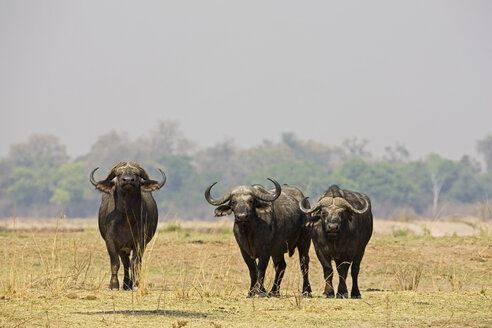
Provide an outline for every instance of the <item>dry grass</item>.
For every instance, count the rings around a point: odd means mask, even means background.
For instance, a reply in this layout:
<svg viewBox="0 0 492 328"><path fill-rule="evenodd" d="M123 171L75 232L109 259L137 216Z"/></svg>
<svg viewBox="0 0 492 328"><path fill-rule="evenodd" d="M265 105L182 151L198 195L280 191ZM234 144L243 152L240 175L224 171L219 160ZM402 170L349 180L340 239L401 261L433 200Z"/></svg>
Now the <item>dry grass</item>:
<svg viewBox="0 0 492 328"><path fill-rule="evenodd" d="M395 290L411 290L416 291L422 277L423 269L423 263L418 263L416 264L403 264L395 265L394 269L393 269L395 281Z"/></svg>
<svg viewBox="0 0 492 328"><path fill-rule="evenodd" d="M0 232L0 253L3 260L0 269L0 327L134 327L321 327L492 327L491 281L492 263L492 238L486 230L474 236L457 236L435 237L410 233L375 235L369 244L361 268L359 283L363 300L324 299L322 295L324 285L321 267L312 248L311 253L310 277L314 298L308 299L299 296L302 283L297 254L287 260L287 267L279 299L245 298L249 284L249 275L227 223L219 222L202 231L196 223L189 229L185 223L174 222L175 228L161 227L145 252L142 285L138 292L106 290L110 277L109 260L104 244L94 226L80 231L65 229L66 219L62 219L59 225L64 229L8 231ZM270 264L267 273L266 284L271 285L273 281L273 270ZM333 283L339 283L336 275Z"/></svg>

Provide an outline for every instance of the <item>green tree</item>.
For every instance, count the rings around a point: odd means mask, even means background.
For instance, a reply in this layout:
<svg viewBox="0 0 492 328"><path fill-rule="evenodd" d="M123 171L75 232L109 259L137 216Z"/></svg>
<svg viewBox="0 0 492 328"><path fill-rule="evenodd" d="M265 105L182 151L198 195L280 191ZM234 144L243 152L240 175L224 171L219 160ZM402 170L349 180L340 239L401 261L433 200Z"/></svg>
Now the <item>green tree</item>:
<svg viewBox="0 0 492 328"><path fill-rule="evenodd" d="M265 179L272 178L276 180L281 184L288 184L300 188L306 196L315 197L319 196L329 185L331 177L324 172L324 169L312 161L294 162L296 161L285 161L267 166L258 170L253 174L246 178L247 184L253 184L257 183L271 187L271 184Z"/></svg>
<svg viewBox="0 0 492 328"><path fill-rule="evenodd" d="M481 170L481 166L479 161L474 158L473 158L468 155L463 155L459 162L466 170L472 174L476 175L480 174Z"/></svg>
<svg viewBox="0 0 492 328"><path fill-rule="evenodd" d="M443 198L452 201L458 201L462 203L471 203L482 200L485 193L484 188L480 181L480 175L475 175L470 172L463 167L458 170L457 174L449 188L443 194Z"/></svg>
<svg viewBox="0 0 492 328"><path fill-rule="evenodd" d="M283 144L287 146L294 158L298 161L313 161L319 165L322 166L324 171L331 173L341 165L345 159L345 153L342 148L334 146L330 146L311 140L299 140L294 133L284 133L282 136L282 141L279 146Z"/></svg>
<svg viewBox="0 0 492 328"><path fill-rule="evenodd" d="M57 166L67 162L69 158L66 152L65 146L60 143L57 137L49 134L35 134L30 136L27 142L12 145L9 150L8 159L16 166L30 167Z"/></svg>
<svg viewBox="0 0 492 328"><path fill-rule="evenodd" d="M441 192L444 192L450 188L454 180L458 177L459 173L459 168L457 164L451 160L445 159L434 153L431 153L425 160L426 167L431 183L432 193L433 197L432 206L432 214L435 219L438 215L439 195L440 197Z"/></svg>
<svg viewBox="0 0 492 328"><path fill-rule="evenodd" d="M161 154L178 154L189 153L194 147L194 142L184 137L184 134L181 129L178 121L170 120L162 120L156 123L156 127L150 131L149 143L151 152Z"/></svg>
<svg viewBox="0 0 492 328"><path fill-rule="evenodd" d="M56 174L56 178L50 202L58 207L66 214L73 217L76 216L83 217L91 214L95 214L99 197L98 193L94 192L92 186L88 181L87 175L82 163L66 163L59 168Z"/></svg>
<svg viewBox="0 0 492 328"><path fill-rule="evenodd" d="M359 141L356 137L352 138L346 139L341 143L347 152L347 157L350 158L358 157L363 158L371 158L372 154L368 151L365 149L369 141L367 139L363 139Z"/></svg>
<svg viewBox="0 0 492 328"><path fill-rule="evenodd" d="M407 162L410 158L410 153L406 147L402 144L398 143L396 143L394 147L390 146L385 147L385 149L386 155L382 158L386 161L391 162Z"/></svg>
<svg viewBox="0 0 492 328"><path fill-rule="evenodd" d="M11 177L11 171L14 166L8 159L4 159L0 161L0 217L6 217L12 215L15 209L12 205L16 202L15 201L12 196L6 189L12 184Z"/></svg>
<svg viewBox="0 0 492 328"><path fill-rule="evenodd" d="M412 206L416 203L418 190L416 185L409 179L406 164L383 162L378 162L370 164L365 162L359 158L349 159L336 173L334 181L342 187L346 189L363 192L367 194L372 200L374 204L374 211L379 215L386 215L391 214L392 209L396 207Z"/></svg>
<svg viewBox="0 0 492 328"><path fill-rule="evenodd" d="M17 205L17 213L21 215L50 215L58 214L50 202L52 196L57 182L57 172L60 166L68 162L69 157L66 153L65 146L61 145L57 137L49 135L34 134L26 142L17 144L11 146L8 157L3 162L5 168L9 168L7 177L2 184L7 184L5 189L8 197L13 203L5 204L6 210L1 211L12 213L15 205Z"/></svg>
<svg viewBox="0 0 492 328"><path fill-rule="evenodd" d="M92 146L89 154L78 159L78 161L84 163L84 167L89 170L95 167L99 167L105 170L110 170L115 165L121 161L134 161L138 162L142 165L146 164L142 162L148 162L146 157L140 155L147 153L148 145L145 140L141 140L139 144L131 140L127 134L114 131L111 131L98 137L97 141Z"/></svg>
<svg viewBox="0 0 492 328"><path fill-rule="evenodd" d="M237 160L237 151L233 141L231 140L227 140L222 142L218 143L211 147L206 148L197 152L193 155L194 163L196 163L198 173L199 172L215 172L215 175L219 177L219 180L224 179L229 180L227 178L236 174L236 168L239 164Z"/></svg>
<svg viewBox="0 0 492 328"><path fill-rule="evenodd" d="M482 139L477 141L477 149L479 153L483 156L486 167L487 172L492 172L492 134L489 134Z"/></svg>
<svg viewBox="0 0 492 328"><path fill-rule="evenodd" d="M20 214L27 213L30 207L36 208L43 213L53 194L54 184L57 169L46 165L41 167L32 168L26 167L16 167L11 170L9 178L12 182L7 191L16 202L19 215Z"/></svg>
<svg viewBox="0 0 492 328"><path fill-rule="evenodd" d="M364 176L367 175L367 171L370 169L370 165L368 164L362 159L358 157L356 157L346 161L339 170L336 171L334 175L335 182L341 186L346 189L350 189L356 191L362 191L361 189Z"/></svg>
<svg viewBox="0 0 492 328"><path fill-rule="evenodd" d="M214 173L206 172L198 173L194 166L192 157L184 154L179 155L165 154L158 159L158 163L162 165L167 176L167 180L162 192L155 195L158 205L163 209L163 213L185 214L189 216L204 216L207 209L204 198L204 192L210 181L218 178Z"/></svg>

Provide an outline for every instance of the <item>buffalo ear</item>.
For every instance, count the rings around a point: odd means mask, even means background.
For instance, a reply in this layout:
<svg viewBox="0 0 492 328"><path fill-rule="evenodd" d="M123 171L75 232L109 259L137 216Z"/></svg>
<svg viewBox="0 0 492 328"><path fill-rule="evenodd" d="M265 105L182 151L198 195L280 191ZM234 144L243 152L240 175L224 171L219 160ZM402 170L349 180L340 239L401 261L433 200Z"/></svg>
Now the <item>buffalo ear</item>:
<svg viewBox="0 0 492 328"><path fill-rule="evenodd" d="M96 183L96 189L106 193L109 193L114 190L115 182L114 184L113 180L103 180Z"/></svg>
<svg viewBox="0 0 492 328"><path fill-rule="evenodd" d="M153 180L143 180L140 187L141 191L150 192L154 191L158 189L159 189L159 184L157 181Z"/></svg>
<svg viewBox="0 0 492 328"><path fill-rule="evenodd" d="M311 213L312 214L307 214L307 220L310 222L314 222L312 223L319 221L321 218L321 210L317 210Z"/></svg>
<svg viewBox="0 0 492 328"><path fill-rule="evenodd" d="M224 216L228 215L232 213L232 208L228 205L221 205L215 209L215 216Z"/></svg>
<svg viewBox="0 0 492 328"><path fill-rule="evenodd" d="M272 210L271 204L267 202L261 202L257 204L255 210L256 208L256 212L258 215L266 213L270 213Z"/></svg>
<svg viewBox="0 0 492 328"><path fill-rule="evenodd" d="M312 222L316 222L320 220L321 218L321 216L319 212L317 213L315 213L311 214L311 215L308 219L308 221Z"/></svg>

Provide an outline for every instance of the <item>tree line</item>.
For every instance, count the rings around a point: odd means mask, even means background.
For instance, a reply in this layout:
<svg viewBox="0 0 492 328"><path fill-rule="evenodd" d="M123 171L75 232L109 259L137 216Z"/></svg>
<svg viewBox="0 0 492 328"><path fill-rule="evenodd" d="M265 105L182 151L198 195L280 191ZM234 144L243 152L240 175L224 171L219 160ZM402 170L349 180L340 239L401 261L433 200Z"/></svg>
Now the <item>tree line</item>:
<svg viewBox="0 0 492 328"><path fill-rule="evenodd" d="M486 166L467 154L457 161L444 158L434 152L422 159L412 160L409 152L403 144L397 144L386 147L384 157L377 159L366 149L367 141L354 138L345 140L341 145L331 145L311 140L301 140L293 133L283 133L279 142L265 141L259 145L244 149L237 147L231 139L206 148L198 148L193 141L185 137L177 121L160 121L147 136L133 140L126 134L113 131L100 136L87 154L71 160L63 144L53 135L32 135L27 141L10 146L9 154L0 160L0 217L33 216L38 217L57 216L63 213L70 217L92 217L97 215L100 194L93 189L88 179L89 171L100 166L95 179L103 179L112 167L120 161L135 161L141 164L151 177L159 178L158 168L164 169L168 179L162 190L154 193L162 218L210 219L213 212L204 199L203 192L212 182L219 181L213 193L224 193L233 186L242 184L269 183L266 178L271 177L279 182L297 186L313 201L332 184L337 184L343 188L364 192L372 199L374 216L386 218L411 217L434 217L452 214L475 215L490 218L489 197L492 193L492 133L477 141L477 150Z"/></svg>

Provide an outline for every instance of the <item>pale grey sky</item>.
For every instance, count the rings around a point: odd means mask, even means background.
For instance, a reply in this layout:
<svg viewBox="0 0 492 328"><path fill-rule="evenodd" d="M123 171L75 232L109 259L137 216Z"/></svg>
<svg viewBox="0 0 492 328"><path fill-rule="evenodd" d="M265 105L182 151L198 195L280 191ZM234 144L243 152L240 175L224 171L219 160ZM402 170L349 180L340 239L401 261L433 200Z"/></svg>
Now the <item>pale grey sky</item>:
<svg viewBox="0 0 492 328"><path fill-rule="evenodd" d="M282 132L294 132L299 138L339 145L346 137L368 138L368 149L381 156L385 146L398 142L407 146L415 159L433 151L456 160L464 154L476 155L476 141L492 131L492 1L463 0L421 1L183 1L42 1L0 0L0 157L7 155L9 144L23 142L33 133L51 133L58 136L72 157L87 153L97 137L111 130L128 133L133 137L145 135L159 120L178 119L186 136L206 147L226 138L233 138L240 147L256 145L267 139L278 141Z"/></svg>

